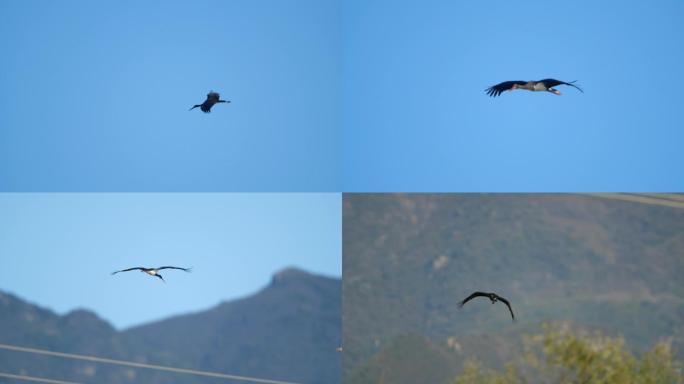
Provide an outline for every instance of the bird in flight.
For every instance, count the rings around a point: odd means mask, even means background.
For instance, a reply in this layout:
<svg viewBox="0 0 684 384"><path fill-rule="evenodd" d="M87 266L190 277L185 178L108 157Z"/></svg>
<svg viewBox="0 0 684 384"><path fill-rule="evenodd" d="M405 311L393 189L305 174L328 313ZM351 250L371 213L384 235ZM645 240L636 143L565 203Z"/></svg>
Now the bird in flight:
<svg viewBox="0 0 684 384"><path fill-rule="evenodd" d="M531 91L546 91L557 95L561 95L561 92L552 87L559 85L566 85L574 87L583 93L582 89L573 84L577 81L565 82L554 79L544 79L537 81L506 81L493 86L485 90L489 96L494 97L501 95L505 91L511 91L517 89L523 89Z"/></svg>
<svg viewBox="0 0 684 384"><path fill-rule="evenodd" d="M490 299L492 304L497 303L495 302L500 301L507 305L508 308L512 317L513 321L515 321L515 317L511 307L509 301L502 297L501 297L494 293L487 293L478 291L473 293L461 302L460 301L459 308L464 306L464 304L474 298L479 297L486 297Z"/></svg>
<svg viewBox="0 0 684 384"><path fill-rule="evenodd" d="M112 272L112 275L122 272L132 271L134 270L138 270L151 276L154 276L159 278L165 282L162 276L159 272L160 270L169 269L175 269L182 270L186 272L190 272L192 268L186 268L170 266L164 266L156 268L135 267Z"/></svg>
<svg viewBox="0 0 684 384"><path fill-rule="evenodd" d="M201 104L194 105L194 106L188 110L191 110L198 107L205 113L209 113L211 109L215 104L220 103L230 103L230 101L220 100L220 96L218 92L210 91L207 95L207 99Z"/></svg>

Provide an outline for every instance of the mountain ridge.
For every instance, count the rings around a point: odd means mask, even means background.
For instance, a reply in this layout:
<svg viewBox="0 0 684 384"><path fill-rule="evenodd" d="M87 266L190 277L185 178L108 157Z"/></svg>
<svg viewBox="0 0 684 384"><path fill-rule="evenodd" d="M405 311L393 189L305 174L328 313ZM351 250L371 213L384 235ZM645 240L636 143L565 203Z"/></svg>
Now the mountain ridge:
<svg viewBox="0 0 684 384"><path fill-rule="evenodd" d="M307 383L335 383L340 381L340 358L335 349L341 342L341 280L336 278L316 275L297 268L286 268L275 273L269 283L256 292L236 300L225 300L208 309L179 315L119 330L90 310L79 308L62 315L23 300L14 294L0 292L0 343L156 364ZM131 383L135 382L160 383L169 381L171 374L48 358L0 350L0 371L14 372L86 382ZM201 383L207 380L183 375L183 382Z"/></svg>

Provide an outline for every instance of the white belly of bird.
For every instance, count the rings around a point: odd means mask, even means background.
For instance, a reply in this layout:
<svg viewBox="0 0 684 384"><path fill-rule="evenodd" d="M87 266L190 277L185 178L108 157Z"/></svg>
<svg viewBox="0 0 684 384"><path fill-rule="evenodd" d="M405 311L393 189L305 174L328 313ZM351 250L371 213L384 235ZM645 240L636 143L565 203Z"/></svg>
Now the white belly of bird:
<svg viewBox="0 0 684 384"><path fill-rule="evenodd" d="M148 275L154 276L158 273L157 272L156 270L151 270L149 271L145 271L145 273L150 274Z"/></svg>

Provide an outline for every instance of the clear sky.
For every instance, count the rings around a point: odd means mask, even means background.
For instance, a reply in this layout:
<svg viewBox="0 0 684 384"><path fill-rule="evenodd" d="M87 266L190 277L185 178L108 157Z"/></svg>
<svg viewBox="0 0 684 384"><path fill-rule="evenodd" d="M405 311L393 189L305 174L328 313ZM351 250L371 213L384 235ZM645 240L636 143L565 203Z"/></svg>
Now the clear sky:
<svg viewBox="0 0 684 384"><path fill-rule="evenodd" d="M678 0L642 1L555 1L349 0L103 1L1 1L0 6L0 191L586 191L680 191L684 189L684 135L679 116L684 101L677 82L684 64L684 3ZM502 81L548 78L577 81L586 93L559 86L564 96L517 91L492 100L483 89ZM233 103L216 106L211 114L186 110L213 89Z"/></svg>
<svg viewBox="0 0 684 384"><path fill-rule="evenodd" d="M62 314L77 308L88 308L120 328L187 312L207 309L221 302L249 295L269 284L271 276L282 268L293 266L313 273L341 277L341 196L336 194L59 194L0 193L0 290L15 294L24 299ZM164 265L195 267L190 275L179 270L163 272L166 283L136 271L110 275L112 271L130 267Z"/></svg>
<svg viewBox="0 0 684 384"><path fill-rule="evenodd" d="M0 191L305 191L340 191L341 157L339 130L341 8L339 0L253 0L145 1L30 0L0 1ZM211 89L233 103L215 106L210 115L188 108L203 101Z"/></svg>
<svg viewBox="0 0 684 384"><path fill-rule="evenodd" d="M344 52L344 191L684 191L684 126L681 118L684 102L679 82L684 66L684 2L677 0L647 1L529 1L375 0L346 0L343 16ZM483 90L502 81L541 79L549 77L567 81L577 80L586 93L560 86L563 96L516 91L492 100Z"/></svg>

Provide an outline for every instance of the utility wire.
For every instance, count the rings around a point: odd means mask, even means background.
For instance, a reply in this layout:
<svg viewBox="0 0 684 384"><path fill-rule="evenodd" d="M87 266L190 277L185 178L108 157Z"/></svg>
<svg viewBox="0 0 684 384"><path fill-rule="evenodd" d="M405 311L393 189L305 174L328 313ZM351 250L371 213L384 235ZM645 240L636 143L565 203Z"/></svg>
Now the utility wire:
<svg viewBox="0 0 684 384"><path fill-rule="evenodd" d="M29 376L23 375L18 375L0 372L0 378L5 378L21 380L28 381L44 383L55 384L79 384L79 383L68 381L55 380L43 378Z"/></svg>
<svg viewBox="0 0 684 384"><path fill-rule="evenodd" d="M181 368L150 364L140 363L92 356L58 352L41 349L23 347L5 344L0 343L0 349L38 354L73 359L102 363L157 370L170 372L181 373L210 377L245 381L249 382L265 384L301 384L293 382L264 379L252 377L227 374L222 373Z"/></svg>
<svg viewBox="0 0 684 384"><path fill-rule="evenodd" d="M667 207L684 209L684 201L679 197L674 194L667 194L662 197L655 194L646 194L608 193L583 193L586 195L608 199L621 200L646 204L667 206Z"/></svg>

